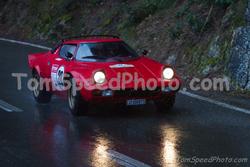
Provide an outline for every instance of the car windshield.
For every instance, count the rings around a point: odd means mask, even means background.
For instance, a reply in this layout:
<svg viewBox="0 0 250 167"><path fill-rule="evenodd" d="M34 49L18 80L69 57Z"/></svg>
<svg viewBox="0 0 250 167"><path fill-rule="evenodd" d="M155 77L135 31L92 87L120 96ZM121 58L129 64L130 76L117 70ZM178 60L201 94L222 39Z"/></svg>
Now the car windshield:
<svg viewBox="0 0 250 167"><path fill-rule="evenodd" d="M96 59L103 60L115 58L133 58L138 56L134 50L129 47L126 43L122 42L102 42L98 43L84 43L80 44L79 48L76 55L76 60L82 61L86 61L89 59Z"/></svg>

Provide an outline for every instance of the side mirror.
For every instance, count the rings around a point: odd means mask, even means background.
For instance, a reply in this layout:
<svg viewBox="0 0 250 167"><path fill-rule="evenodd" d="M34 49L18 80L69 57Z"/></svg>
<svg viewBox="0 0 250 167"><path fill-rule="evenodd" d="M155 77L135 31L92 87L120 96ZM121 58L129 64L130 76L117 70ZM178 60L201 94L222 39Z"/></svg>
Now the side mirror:
<svg viewBox="0 0 250 167"><path fill-rule="evenodd" d="M143 55L147 55L148 54L148 50L143 50L142 53Z"/></svg>
<svg viewBox="0 0 250 167"><path fill-rule="evenodd" d="M70 60L75 56L71 53L69 52L68 51L66 56L68 60Z"/></svg>
<svg viewBox="0 0 250 167"><path fill-rule="evenodd" d="M51 54L54 54L56 50L56 48L52 48L50 51Z"/></svg>

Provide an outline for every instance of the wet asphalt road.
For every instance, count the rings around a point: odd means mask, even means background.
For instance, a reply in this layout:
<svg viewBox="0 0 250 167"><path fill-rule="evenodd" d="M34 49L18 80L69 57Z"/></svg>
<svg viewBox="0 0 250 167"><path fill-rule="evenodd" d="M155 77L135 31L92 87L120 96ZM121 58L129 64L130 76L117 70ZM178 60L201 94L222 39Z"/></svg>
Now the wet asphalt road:
<svg viewBox="0 0 250 167"><path fill-rule="evenodd" d="M112 108L93 108L93 114L86 117L72 117L68 110L66 100L60 97L54 97L52 101L49 105L37 105L33 99L32 94L26 87L27 79L22 81L22 85L23 89L19 91L16 88L16 79L11 77L11 73L25 73L29 72L27 61L27 54L43 50L22 45L0 42L0 70L1 74L0 91L0 99L22 109L24 112L14 112L10 113L0 109L0 166L3 167L73 167L81 167L94 166L98 167L113 166L121 166L108 156L105 156L105 150L113 150L133 158L151 166L194 166L194 164L184 162L185 158L199 157L204 158L208 158L212 156L239 158L250 158L250 115L243 114L208 103L193 99L183 95L178 95L176 105L171 114L164 115L156 113L154 105L150 104L144 107L122 111ZM249 163L200 163L196 166L249 166Z"/></svg>

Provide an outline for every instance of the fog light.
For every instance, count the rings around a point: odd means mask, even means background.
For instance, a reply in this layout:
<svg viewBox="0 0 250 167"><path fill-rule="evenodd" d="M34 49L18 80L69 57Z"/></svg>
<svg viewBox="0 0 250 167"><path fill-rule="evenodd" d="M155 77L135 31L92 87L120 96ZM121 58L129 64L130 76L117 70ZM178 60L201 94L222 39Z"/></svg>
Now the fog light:
<svg viewBox="0 0 250 167"><path fill-rule="evenodd" d="M168 93L172 91L170 87L165 87L163 90L163 92Z"/></svg>
<svg viewBox="0 0 250 167"><path fill-rule="evenodd" d="M107 96L105 97L109 96L113 96L113 91L111 90L105 90L102 92L102 96Z"/></svg>

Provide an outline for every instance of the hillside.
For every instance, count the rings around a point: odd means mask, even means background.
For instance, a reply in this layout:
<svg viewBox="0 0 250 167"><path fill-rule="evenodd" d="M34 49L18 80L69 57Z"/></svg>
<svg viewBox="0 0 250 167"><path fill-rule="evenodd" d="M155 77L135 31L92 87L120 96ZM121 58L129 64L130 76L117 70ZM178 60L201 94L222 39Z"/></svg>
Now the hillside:
<svg viewBox="0 0 250 167"><path fill-rule="evenodd" d="M224 76L229 76L227 69L229 61L231 45L234 30L238 27L245 25L244 15L247 4L246 0L159 0L66 0L48 0L44 1L36 0L2 0L0 3L0 34L3 36L10 36L14 38L37 40L54 42L63 37L67 36L85 34L114 34L119 35L135 48L139 49L148 49L150 52L150 56L162 62L171 64L176 67L186 81L191 76L203 77Z"/></svg>

